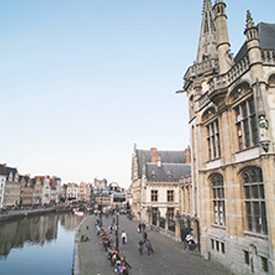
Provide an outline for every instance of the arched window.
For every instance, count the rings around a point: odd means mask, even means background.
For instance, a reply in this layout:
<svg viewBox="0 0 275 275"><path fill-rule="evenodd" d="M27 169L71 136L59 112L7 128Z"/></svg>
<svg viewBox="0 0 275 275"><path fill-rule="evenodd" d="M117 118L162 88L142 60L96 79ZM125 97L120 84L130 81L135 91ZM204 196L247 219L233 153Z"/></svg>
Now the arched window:
<svg viewBox="0 0 275 275"><path fill-rule="evenodd" d="M248 229L250 231L258 233L267 234L267 225L266 210L265 201L264 186L261 169L257 167L251 167L247 169L242 173L243 184L245 191L245 201L247 213Z"/></svg>
<svg viewBox="0 0 275 275"><path fill-rule="evenodd" d="M225 211L225 205L224 192L223 177L219 174L213 174L215 175L211 176L211 181L213 192L213 202L215 218L215 224L226 226Z"/></svg>
<svg viewBox="0 0 275 275"><path fill-rule="evenodd" d="M217 119L210 123L206 126L207 130L207 140L208 150L209 160L212 160L221 157L221 153L220 134L219 123L218 119Z"/></svg>
<svg viewBox="0 0 275 275"><path fill-rule="evenodd" d="M239 148L237 149L241 150L257 145L259 140L257 123L256 114L256 110L255 106L254 99L255 98L251 97L250 98L238 105L235 109L236 123L238 139Z"/></svg>

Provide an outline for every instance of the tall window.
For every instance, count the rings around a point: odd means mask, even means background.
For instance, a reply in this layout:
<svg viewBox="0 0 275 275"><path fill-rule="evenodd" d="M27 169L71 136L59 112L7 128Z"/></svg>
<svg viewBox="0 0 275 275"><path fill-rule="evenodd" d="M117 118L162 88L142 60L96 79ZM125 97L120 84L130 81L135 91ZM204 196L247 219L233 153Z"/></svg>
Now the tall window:
<svg viewBox="0 0 275 275"><path fill-rule="evenodd" d="M253 97L251 97L251 98L243 102L238 106L235 108L236 120L236 125L237 129L238 137L239 150L241 150L255 145L258 144L259 137L258 136L258 131L256 115L255 106Z"/></svg>
<svg viewBox="0 0 275 275"><path fill-rule="evenodd" d="M225 225L226 224L225 213L225 205L224 192L223 179L221 175L217 174L216 174L211 177L211 181L213 192L213 200L214 208L215 220L215 224L221 225Z"/></svg>
<svg viewBox="0 0 275 275"><path fill-rule="evenodd" d="M216 119L216 120L206 126L207 128L207 138L208 146L209 158L210 160L213 159L217 158L221 156L220 139L219 126L218 119Z"/></svg>
<svg viewBox="0 0 275 275"><path fill-rule="evenodd" d="M167 190L167 201L169 202L173 202L174 200L174 190Z"/></svg>
<svg viewBox="0 0 275 275"><path fill-rule="evenodd" d="M168 207L167 209L168 217L169 219L173 219L174 217L174 208L172 207Z"/></svg>
<svg viewBox="0 0 275 275"><path fill-rule="evenodd" d="M151 201L153 202L157 202L158 200L158 190L151 190Z"/></svg>
<svg viewBox="0 0 275 275"><path fill-rule="evenodd" d="M266 210L265 201L264 186L261 169L256 167L249 168L242 173L243 185L245 189L245 194L246 198L245 201L247 213L248 229L250 231L258 233L267 234L267 223Z"/></svg>

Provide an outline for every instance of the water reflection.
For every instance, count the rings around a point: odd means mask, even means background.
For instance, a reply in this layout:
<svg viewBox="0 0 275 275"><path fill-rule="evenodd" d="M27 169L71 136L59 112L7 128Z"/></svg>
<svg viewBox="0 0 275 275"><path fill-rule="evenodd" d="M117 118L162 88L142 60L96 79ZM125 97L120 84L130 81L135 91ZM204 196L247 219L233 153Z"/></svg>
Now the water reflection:
<svg viewBox="0 0 275 275"><path fill-rule="evenodd" d="M45 244L57 239L58 235L58 222L67 230L71 231L75 229L78 225L86 216L77 216L72 213L57 214L50 214L41 216L31 217L27 217L19 220L1 223L0 224L0 258L7 258L13 248L22 248L27 244L28 246L33 245L37 245L44 246Z"/></svg>

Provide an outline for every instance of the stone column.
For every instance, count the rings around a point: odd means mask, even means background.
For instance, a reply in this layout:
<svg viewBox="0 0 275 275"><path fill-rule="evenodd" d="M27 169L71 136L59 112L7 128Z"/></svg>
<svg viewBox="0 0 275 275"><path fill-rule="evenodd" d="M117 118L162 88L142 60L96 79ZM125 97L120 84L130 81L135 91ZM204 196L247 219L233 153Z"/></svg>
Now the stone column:
<svg viewBox="0 0 275 275"><path fill-rule="evenodd" d="M175 238L177 241L181 241L181 228L180 224L181 216L178 210L177 210L175 218L176 225L175 226Z"/></svg>
<svg viewBox="0 0 275 275"><path fill-rule="evenodd" d="M156 225L159 229L160 227L160 212L158 209L157 214L157 221Z"/></svg>
<svg viewBox="0 0 275 275"><path fill-rule="evenodd" d="M165 230L168 231L169 230L168 227L169 221L169 217L168 210L165 215L166 220L165 223Z"/></svg>

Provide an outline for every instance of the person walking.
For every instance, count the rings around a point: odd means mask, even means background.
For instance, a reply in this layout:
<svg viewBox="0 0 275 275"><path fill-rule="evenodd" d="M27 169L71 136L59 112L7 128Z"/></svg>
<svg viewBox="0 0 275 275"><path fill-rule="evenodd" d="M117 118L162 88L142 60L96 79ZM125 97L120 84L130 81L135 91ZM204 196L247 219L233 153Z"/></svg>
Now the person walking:
<svg viewBox="0 0 275 275"><path fill-rule="evenodd" d="M150 253L151 251L153 254L154 250L151 243L148 238L147 238L145 242L147 249L148 255L149 257Z"/></svg>
<svg viewBox="0 0 275 275"><path fill-rule="evenodd" d="M143 245L144 243L142 239L140 239L138 243L138 249L141 256L143 253Z"/></svg>
<svg viewBox="0 0 275 275"><path fill-rule="evenodd" d="M121 236L123 244L127 243L127 235L125 231L123 229Z"/></svg>
<svg viewBox="0 0 275 275"><path fill-rule="evenodd" d="M143 234L143 238L144 244L145 242L148 237L148 235L146 231L145 230Z"/></svg>

